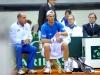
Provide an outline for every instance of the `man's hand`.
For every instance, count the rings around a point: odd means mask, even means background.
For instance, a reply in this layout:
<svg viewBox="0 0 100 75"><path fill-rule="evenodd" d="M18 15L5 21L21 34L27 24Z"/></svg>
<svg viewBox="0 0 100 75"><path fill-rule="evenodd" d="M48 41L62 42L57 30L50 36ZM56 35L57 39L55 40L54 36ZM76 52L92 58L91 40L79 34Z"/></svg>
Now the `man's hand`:
<svg viewBox="0 0 100 75"><path fill-rule="evenodd" d="M61 32L57 32L55 36L56 37L56 41L60 43L64 40L60 37L62 36L61 33Z"/></svg>
<svg viewBox="0 0 100 75"><path fill-rule="evenodd" d="M55 36L57 38L61 36L61 32L57 32Z"/></svg>
<svg viewBox="0 0 100 75"><path fill-rule="evenodd" d="M30 43L30 39L27 39L23 41L25 45L26 44L29 44Z"/></svg>
<svg viewBox="0 0 100 75"><path fill-rule="evenodd" d="M60 43L64 40L60 37L57 37L56 40L56 41Z"/></svg>

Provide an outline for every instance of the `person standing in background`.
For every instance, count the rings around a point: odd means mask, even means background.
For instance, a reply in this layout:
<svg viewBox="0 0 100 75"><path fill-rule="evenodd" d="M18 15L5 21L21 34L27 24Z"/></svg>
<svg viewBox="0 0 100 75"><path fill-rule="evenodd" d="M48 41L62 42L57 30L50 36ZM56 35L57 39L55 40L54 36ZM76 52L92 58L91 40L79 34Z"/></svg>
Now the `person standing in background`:
<svg viewBox="0 0 100 75"><path fill-rule="evenodd" d="M49 10L53 10L55 13L56 15L54 4L55 6L56 0L47 0L47 4L42 5L39 10L38 23L38 31L42 30L41 29L42 24L47 21L46 16L47 11ZM56 20L56 16L55 14L55 18Z"/></svg>

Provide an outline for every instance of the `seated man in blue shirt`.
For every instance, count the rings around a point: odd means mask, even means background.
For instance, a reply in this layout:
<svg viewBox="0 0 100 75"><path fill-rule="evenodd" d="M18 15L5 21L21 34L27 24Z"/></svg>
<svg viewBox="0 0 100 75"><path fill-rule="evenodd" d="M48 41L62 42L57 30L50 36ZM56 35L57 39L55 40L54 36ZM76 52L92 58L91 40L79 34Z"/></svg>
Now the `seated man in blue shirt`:
<svg viewBox="0 0 100 75"><path fill-rule="evenodd" d="M36 73L35 69L34 71L33 69L34 57L35 59L37 48L34 46L32 46L30 45L32 38L30 26L27 22L26 24L27 20L26 22L26 15L22 13L19 13L17 16L18 21L11 25L10 30L10 38L15 50L16 54L16 61L18 72L18 74L24 74L25 73L22 69L22 53L25 52L23 53L28 53L27 66L28 72L31 73Z"/></svg>
<svg viewBox="0 0 100 75"><path fill-rule="evenodd" d="M67 60L69 55L68 42L64 39L62 39L68 35L64 28L62 24L57 21L54 20L55 15L54 11L50 10L49 10L46 15L47 16L47 20L49 20L43 24L41 30L41 39L43 47L42 51L42 55L45 57L46 61L46 67L44 71L44 73L51 73L51 68L50 59L55 59L56 58L57 59L63 56L64 58L64 72L68 72L67 66L68 66Z"/></svg>

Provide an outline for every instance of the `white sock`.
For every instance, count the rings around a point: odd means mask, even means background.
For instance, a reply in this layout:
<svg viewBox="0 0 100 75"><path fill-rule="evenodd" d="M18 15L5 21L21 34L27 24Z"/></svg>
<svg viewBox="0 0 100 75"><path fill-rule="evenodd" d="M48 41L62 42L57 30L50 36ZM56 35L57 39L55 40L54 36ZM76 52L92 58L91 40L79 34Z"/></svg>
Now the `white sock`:
<svg viewBox="0 0 100 75"><path fill-rule="evenodd" d="M72 65L73 61L73 59L72 58L68 58L69 65Z"/></svg>
<svg viewBox="0 0 100 75"><path fill-rule="evenodd" d="M51 68L51 64L50 61L46 61L46 66L49 68Z"/></svg>

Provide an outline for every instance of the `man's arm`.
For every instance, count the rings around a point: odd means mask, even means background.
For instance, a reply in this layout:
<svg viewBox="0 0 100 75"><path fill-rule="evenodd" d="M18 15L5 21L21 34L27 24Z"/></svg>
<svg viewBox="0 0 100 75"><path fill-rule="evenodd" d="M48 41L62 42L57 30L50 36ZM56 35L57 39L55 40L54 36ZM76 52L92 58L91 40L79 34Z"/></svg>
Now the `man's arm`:
<svg viewBox="0 0 100 75"><path fill-rule="evenodd" d="M64 36L68 36L68 35L67 31L65 31L60 33L62 34L60 35Z"/></svg>
<svg viewBox="0 0 100 75"><path fill-rule="evenodd" d="M98 29L97 27L98 31L97 36L100 37L100 25L97 24Z"/></svg>
<svg viewBox="0 0 100 75"><path fill-rule="evenodd" d="M9 31L11 41L14 43L21 43L21 39L17 36L19 36L21 35L17 35L19 34L17 33L21 31L18 29L16 29L18 28L12 25L10 28L10 33Z"/></svg>
<svg viewBox="0 0 100 75"><path fill-rule="evenodd" d="M89 36L86 30L86 28L83 24L83 35L84 37L88 37Z"/></svg>

